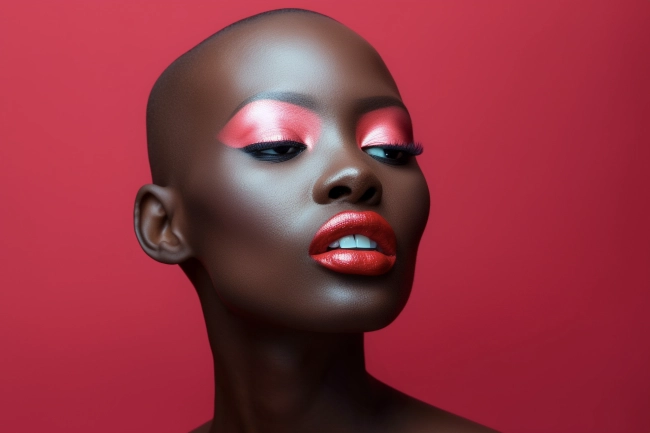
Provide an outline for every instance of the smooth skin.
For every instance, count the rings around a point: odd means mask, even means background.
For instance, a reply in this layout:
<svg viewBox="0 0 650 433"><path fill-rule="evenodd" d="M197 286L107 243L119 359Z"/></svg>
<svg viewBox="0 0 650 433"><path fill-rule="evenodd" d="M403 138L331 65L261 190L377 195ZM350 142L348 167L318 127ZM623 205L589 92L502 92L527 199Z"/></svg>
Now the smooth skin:
<svg viewBox="0 0 650 433"><path fill-rule="evenodd" d="M293 11L268 15L241 24L199 45L171 65L154 86L148 108L147 128L153 183L140 188L135 205L135 231L144 252L159 262L181 265L199 295L214 359L215 401L213 420L196 429L193 433L287 432L494 432L487 428L414 399L376 380L365 371L363 333L387 326L401 312L410 294L418 245L428 217L429 195L425 180L414 156L401 165L392 165L372 157L357 144L357 124L364 114L390 105L406 111L396 85L379 55L365 40L340 23L315 13ZM279 99L307 107L317 115L322 129L314 146L283 162L269 162L218 141L218 135L244 103L257 99ZM391 270L381 276L348 275L321 267L307 254L311 240L321 225L340 211L375 211L390 223L397 237L397 258Z"/></svg>

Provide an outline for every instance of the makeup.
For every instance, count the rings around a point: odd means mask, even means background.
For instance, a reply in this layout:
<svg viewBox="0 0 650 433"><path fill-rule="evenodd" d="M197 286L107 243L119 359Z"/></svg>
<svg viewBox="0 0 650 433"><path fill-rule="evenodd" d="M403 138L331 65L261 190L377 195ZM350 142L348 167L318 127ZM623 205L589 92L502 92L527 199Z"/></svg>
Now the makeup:
<svg viewBox="0 0 650 433"><path fill-rule="evenodd" d="M362 116L357 125L356 138L358 144L360 148L390 144L396 145L412 143L413 139L411 120L407 112L401 108L392 106L371 111Z"/></svg>
<svg viewBox="0 0 650 433"><path fill-rule="evenodd" d="M268 99L252 101L239 110L228 122L217 136L218 140L228 146L235 148L241 148L256 143L287 141L302 143L310 150L319 138L321 126L319 117L312 111L306 108L286 102Z"/></svg>
<svg viewBox="0 0 650 433"><path fill-rule="evenodd" d="M372 211L355 212L347 211L336 214L324 223L314 236L309 248L309 253L312 258L321 265L333 271L348 274L367 275L371 276L384 274L392 268L396 259L396 237L393 230L387 221L377 213Z"/></svg>

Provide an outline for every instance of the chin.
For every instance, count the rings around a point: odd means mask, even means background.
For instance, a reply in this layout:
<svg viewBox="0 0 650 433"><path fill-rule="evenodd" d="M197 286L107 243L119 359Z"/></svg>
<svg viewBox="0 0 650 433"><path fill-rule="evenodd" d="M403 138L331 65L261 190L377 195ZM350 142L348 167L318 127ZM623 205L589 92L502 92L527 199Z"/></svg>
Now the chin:
<svg viewBox="0 0 650 433"><path fill-rule="evenodd" d="M305 330L324 332L369 332L381 329L389 325L397 318L404 308L410 295L412 279L399 284L386 284L386 280L377 280L373 278L354 276L349 284L332 286L326 289L326 295L323 304L314 307L312 311L317 314L310 314L308 322L296 325Z"/></svg>
<svg viewBox="0 0 650 433"><path fill-rule="evenodd" d="M231 314L245 321L250 320L269 327L306 332L341 333L370 332L386 327L396 319L408 302L414 275L414 266L404 266L408 261L398 262L394 269L382 275L370 276L337 273L308 261L304 267L295 265L291 268L258 268L258 272L225 272L229 267L222 269L215 267L208 271L216 298Z"/></svg>

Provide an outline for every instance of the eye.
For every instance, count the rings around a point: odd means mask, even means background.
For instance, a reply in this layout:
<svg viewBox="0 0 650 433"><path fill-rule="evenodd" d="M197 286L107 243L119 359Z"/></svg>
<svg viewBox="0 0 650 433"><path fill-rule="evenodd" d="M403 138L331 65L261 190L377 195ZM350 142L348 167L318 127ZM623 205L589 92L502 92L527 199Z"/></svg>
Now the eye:
<svg viewBox="0 0 650 433"><path fill-rule="evenodd" d="M399 144L390 144L374 146L369 146L362 149L371 157L381 162L392 165L403 165L408 163L412 157L421 154L423 150L421 145L414 143L410 143L405 145Z"/></svg>
<svg viewBox="0 0 650 433"><path fill-rule="evenodd" d="M283 162L295 157L307 148L306 144L290 140L281 140L283 141L265 142L255 143L242 148L243 151L249 154L256 159L261 161L276 162Z"/></svg>

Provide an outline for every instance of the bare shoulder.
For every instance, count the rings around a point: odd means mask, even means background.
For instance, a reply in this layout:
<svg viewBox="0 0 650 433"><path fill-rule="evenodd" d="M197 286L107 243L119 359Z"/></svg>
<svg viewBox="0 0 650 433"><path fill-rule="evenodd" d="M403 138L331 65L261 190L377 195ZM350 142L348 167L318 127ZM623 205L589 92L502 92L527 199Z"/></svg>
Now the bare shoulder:
<svg viewBox="0 0 650 433"><path fill-rule="evenodd" d="M382 422L386 432L421 433L499 433L498 431L439 408L433 406L390 388L389 396L385 401L382 410L384 414Z"/></svg>
<svg viewBox="0 0 650 433"><path fill-rule="evenodd" d="M377 408L380 413L376 419L377 423L371 430L380 433L392 433L397 432L406 433L499 433L498 431L436 407L430 405L386 386L383 390L390 389L382 403ZM188 433L209 433L212 421L207 422Z"/></svg>
<svg viewBox="0 0 650 433"><path fill-rule="evenodd" d="M410 420L409 424L413 425L413 429L405 430L411 432L460 433L499 433L498 431L465 418L433 406L418 401L418 406L423 405L424 407L411 409Z"/></svg>
<svg viewBox="0 0 650 433"><path fill-rule="evenodd" d="M204 424L189 432L190 433L208 433L210 429L212 422L213 421L209 421Z"/></svg>

